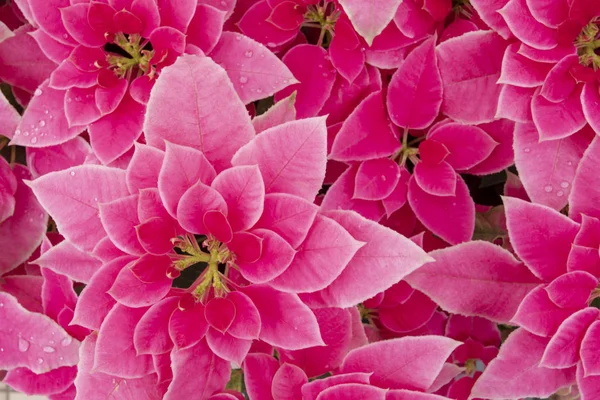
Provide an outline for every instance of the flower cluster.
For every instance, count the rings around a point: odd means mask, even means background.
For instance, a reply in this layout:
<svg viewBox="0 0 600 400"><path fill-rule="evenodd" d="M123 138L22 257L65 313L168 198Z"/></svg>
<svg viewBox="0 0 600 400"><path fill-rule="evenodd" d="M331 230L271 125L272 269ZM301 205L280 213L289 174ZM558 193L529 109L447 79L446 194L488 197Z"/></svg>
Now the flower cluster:
<svg viewBox="0 0 600 400"><path fill-rule="evenodd" d="M222 0L8 0L0 4L0 379L15 390L56 400L182 400L426 400L513 399L536 397L590 400L600 392L600 138L600 3L588 0Z"/></svg>

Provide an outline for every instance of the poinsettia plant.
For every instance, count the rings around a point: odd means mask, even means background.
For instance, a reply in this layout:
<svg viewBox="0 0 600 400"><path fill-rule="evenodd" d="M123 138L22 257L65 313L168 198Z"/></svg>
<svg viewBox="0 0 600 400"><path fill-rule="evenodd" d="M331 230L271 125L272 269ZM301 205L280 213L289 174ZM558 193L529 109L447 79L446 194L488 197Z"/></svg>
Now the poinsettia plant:
<svg viewBox="0 0 600 400"><path fill-rule="evenodd" d="M237 0L8 0L0 3L0 354L0 379L14 390L55 400L179 400L352 400L521 399L526 397L595 400L600 392L600 191L599 90L600 4L587 0Z"/></svg>

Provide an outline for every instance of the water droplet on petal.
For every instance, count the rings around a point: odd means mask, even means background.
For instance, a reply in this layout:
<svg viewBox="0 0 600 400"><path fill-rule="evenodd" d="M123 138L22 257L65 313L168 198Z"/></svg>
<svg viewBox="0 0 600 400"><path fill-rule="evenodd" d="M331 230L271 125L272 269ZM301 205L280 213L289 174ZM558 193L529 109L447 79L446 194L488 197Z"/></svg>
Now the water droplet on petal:
<svg viewBox="0 0 600 400"><path fill-rule="evenodd" d="M253 51L251 50L249 50L244 53L244 54L247 58L251 58L253 55Z"/></svg>
<svg viewBox="0 0 600 400"><path fill-rule="evenodd" d="M44 114L47 114L45 115L49 114L49 110L47 108L44 112Z"/></svg>
<svg viewBox="0 0 600 400"><path fill-rule="evenodd" d="M41 365L42 363L43 365L44 360L41 358L37 358L37 363Z"/></svg>
<svg viewBox="0 0 600 400"><path fill-rule="evenodd" d="M27 131L26 131L22 134L26 137L29 136L29 132Z"/></svg>
<svg viewBox="0 0 600 400"><path fill-rule="evenodd" d="M567 188L569 187L569 183L565 181L560 184L561 187L566 189Z"/></svg>
<svg viewBox="0 0 600 400"><path fill-rule="evenodd" d="M226 1L221 1L220 4L222 7L226 7L227 5Z"/></svg>
<svg viewBox="0 0 600 400"><path fill-rule="evenodd" d="M545 192L549 193L553 191L553 189L552 185L546 185L544 188Z"/></svg>
<svg viewBox="0 0 600 400"><path fill-rule="evenodd" d="M568 161L567 164L568 166L572 166L573 163L570 161Z"/></svg>
<svg viewBox="0 0 600 400"><path fill-rule="evenodd" d="M527 147L527 148L524 149L525 154L526 153L528 153L532 150L531 149Z"/></svg>
<svg viewBox="0 0 600 400"><path fill-rule="evenodd" d="M27 352L30 347L30 342L25 339L21 337L19 337L18 344L18 348L20 352Z"/></svg>
<svg viewBox="0 0 600 400"><path fill-rule="evenodd" d="M64 357L61 356L60 358L59 356L59 360L62 361L64 360Z"/></svg>
<svg viewBox="0 0 600 400"><path fill-rule="evenodd" d="M563 191L559 191L556 193L557 197L561 197L565 194L564 193Z"/></svg>
<svg viewBox="0 0 600 400"><path fill-rule="evenodd" d="M21 133L21 132L18 128L15 132L15 135L20 135Z"/></svg>
<svg viewBox="0 0 600 400"><path fill-rule="evenodd" d="M31 140L31 144L36 144L38 140L37 137L33 137Z"/></svg>
<svg viewBox="0 0 600 400"><path fill-rule="evenodd" d="M264 91L260 88L258 88L256 89L257 93L261 93Z"/></svg>
<svg viewBox="0 0 600 400"><path fill-rule="evenodd" d="M53 353L57 350L56 349L50 346L44 346L42 350L46 353Z"/></svg>
<svg viewBox="0 0 600 400"><path fill-rule="evenodd" d="M248 82L248 78L244 76L242 76L239 78L239 82L243 84L247 83Z"/></svg>
<svg viewBox="0 0 600 400"><path fill-rule="evenodd" d="M61 340L61 345L64 347L69 346L71 344L72 340L73 339L69 336L68 336Z"/></svg>
<svg viewBox="0 0 600 400"><path fill-rule="evenodd" d="M239 41L241 41L241 36L236 36L236 40Z"/></svg>
<svg viewBox="0 0 600 400"><path fill-rule="evenodd" d="M42 90L38 88L38 89L35 90L34 93L35 96L38 96L42 94Z"/></svg>
<svg viewBox="0 0 600 400"><path fill-rule="evenodd" d="M0 352L4 352L4 348L0 348Z"/></svg>
<svg viewBox="0 0 600 400"><path fill-rule="evenodd" d="M273 48L276 47L276 44L272 42L268 42L267 45L267 47Z"/></svg>
<svg viewBox="0 0 600 400"><path fill-rule="evenodd" d="M75 171L71 171L70 174L70 176L75 176Z"/></svg>
<svg viewBox="0 0 600 400"><path fill-rule="evenodd" d="M0 308L4 307L4 303L0 303Z"/></svg>

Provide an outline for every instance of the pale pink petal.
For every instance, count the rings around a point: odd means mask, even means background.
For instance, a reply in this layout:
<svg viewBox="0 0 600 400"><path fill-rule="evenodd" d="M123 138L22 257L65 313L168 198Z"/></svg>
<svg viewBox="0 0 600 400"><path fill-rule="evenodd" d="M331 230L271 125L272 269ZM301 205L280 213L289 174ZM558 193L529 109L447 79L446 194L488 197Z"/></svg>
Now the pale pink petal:
<svg viewBox="0 0 600 400"><path fill-rule="evenodd" d="M321 47L309 44L301 44L294 47L287 52L282 59L294 76L300 82L289 86L276 94L275 99L279 101L286 96L296 92L296 101L297 117L304 118L316 116L330 97L337 75L326 51ZM312 60L307 66L306 59Z"/></svg>
<svg viewBox="0 0 600 400"><path fill-rule="evenodd" d="M598 319L599 313L597 309L589 307L576 312L568 318L561 324L556 333L551 339L544 352L540 364L542 366L548 368L562 369L574 366L579 362L579 355L580 347L586 331L592 323Z"/></svg>
<svg viewBox="0 0 600 400"><path fill-rule="evenodd" d="M278 101L264 113L252 119L252 123L257 134L272 127L295 120L297 116L296 113L296 106L297 92L296 92L289 95L289 96Z"/></svg>
<svg viewBox="0 0 600 400"><path fill-rule="evenodd" d="M387 392L385 400L439 400L448 399L445 397L433 394L418 392L407 390L394 390ZM452 396L452 393L447 394Z"/></svg>
<svg viewBox="0 0 600 400"><path fill-rule="evenodd" d="M359 372L354 373L346 373L327 377L323 379L316 379L306 384L302 388L302 393L305 399L315 400L319 394L326 389L335 386L346 383L354 383L368 385L371 373Z"/></svg>
<svg viewBox="0 0 600 400"><path fill-rule="evenodd" d="M470 196L467 186L460 176L456 174L456 190L454 196L443 196L445 197L431 195L420 188L414 176L409 180L408 199L409 203L416 215L423 224L434 233L449 243L454 244L464 242L471 238L474 230L475 216L474 202Z"/></svg>
<svg viewBox="0 0 600 400"><path fill-rule="evenodd" d="M158 185L158 176L165 156L164 152L152 147L135 143L135 149L134 154L127 170L126 177L127 187L131 193L137 193L140 189L151 188L156 188Z"/></svg>
<svg viewBox="0 0 600 400"><path fill-rule="evenodd" d="M153 372L154 368L151 355L137 355L134 344L134 331L136 326L148 308L138 308L136 309L117 304L113 308L108 314L103 322L99 332L95 352L93 371L95 371L117 376L128 379L135 378L140 378Z"/></svg>
<svg viewBox="0 0 600 400"><path fill-rule="evenodd" d="M83 129L77 126L69 127L67 120L65 116L63 101L64 101L65 91L57 90L53 89L48 86L48 81L45 81L36 91L25 112L10 144L37 147L43 147L63 143L77 136Z"/></svg>
<svg viewBox="0 0 600 400"><path fill-rule="evenodd" d="M3 383L11 387L12 389L27 395L44 395L49 396L53 400L56 395L68 389L71 385L77 373L77 367L60 367L43 374L36 374L26 368L18 368L10 370L3 379Z"/></svg>
<svg viewBox="0 0 600 400"><path fill-rule="evenodd" d="M57 171L84 164L88 158L92 155L91 149L88 143L82 137L77 137L60 145L41 148L27 148L27 164L34 178L44 175L51 172Z"/></svg>
<svg viewBox="0 0 600 400"><path fill-rule="evenodd" d="M230 166L231 157L238 149L252 139L254 132L248 113L235 91L225 71L207 57L185 55L178 58L175 64L163 69L153 89L148 105L144 130L148 144L164 149L164 140L200 149L218 171ZM165 107L178 110L177 118L164 114ZM220 102L211 101L216 92L219 96ZM229 121L224 126L221 121Z"/></svg>
<svg viewBox="0 0 600 400"><path fill-rule="evenodd" d="M265 192L265 186L258 166L240 166L227 169L216 176L211 186L220 193L227 204L227 217L232 229L236 231L246 230L253 226L259 219L263 212Z"/></svg>
<svg viewBox="0 0 600 400"><path fill-rule="evenodd" d="M202 399L207 398L212 394L223 389L229 380L231 371L230 363L212 353L205 340L201 340L196 346L187 349L175 350L171 353L171 364L173 371L173 379L163 400L180 400L186 398L198 398Z"/></svg>
<svg viewBox="0 0 600 400"><path fill-rule="evenodd" d="M444 91L444 96L441 112L458 122L469 123L480 123L491 122L495 117L501 86L496 84L500 75L503 52L508 44L497 34L490 31L468 32L461 36L447 40L436 48ZM483 52L489 57L478 57Z"/></svg>
<svg viewBox="0 0 600 400"><path fill-rule="evenodd" d="M426 264L407 277L406 281L416 288L424 292L443 308L451 312L471 316L480 316L499 322L506 322L512 318L523 298L540 283L522 263L518 261L507 251L498 246L482 241L474 241L429 253L437 261Z"/></svg>
<svg viewBox="0 0 600 400"><path fill-rule="evenodd" d="M260 339L274 346L289 350L297 350L309 347L324 345L316 318L312 311L294 294L280 292L264 285L251 285L242 290L252 301L258 310L260 315L262 327L259 335Z"/></svg>
<svg viewBox="0 0 600 400"><path fill-rule="evenodd" d="M207 212L212 211L219 211L226 215L227 211L227 204L219 192L199 181L198 183L187 190L182 196L177 209L177 220L186 231L198 234L208 234L209 232L204 222L204 217Z"/></svg>
<svg viewBox="0 0 600 400"><path fill-rule="evenodd" d="M199 181L207 185L211 184L216 175L216 173L214 169L203 153L193 148L178 145L167 142L165 156L163 163L158 176L158 187L163 204L171 216L176 217L177 207L181 198L186 191Z"/></svg>
<svg viewBox="0 0 600 400"><path fill-rule="evenodd" d="M435 51L435 39L431 38L409 53L404 61L393 75L388 90L387 105L392 121L398 126L409 129L426 129L435 119L439 113L442 102L442 82L439 70L437 66L437 59Z"/></svg>
<svg viewBox="0 0 600 400"><path fill-rule="evenodd" d="M114 200L110 202L99 204L99 214L102 224L108 235L116 246L123 251L130 254L139 255L145 253L137 237L135 227L140 223L137 212L139 195L132 195Z"/></svg>
<svg viewBox="0 0 600 400"><path fill-rule="evenodd" d="M367 4L359 0L343 0L339 2L341 4L357 32L363 37L369 46L373 43L373 39L381 33L384 29L392 20L401 1L402 0L384 1L380 1Z"/></svg>
<svg viewBox="0 0 600 400"><path fill-rule="evenodd" d="M0 133L5 137L12 138L20 120L20 116L16 109L11 105L3 94L0 98L0 122Z"/></svg>
<svg viewBox="0 0 600 400"><path fill-rule="evenodd" d="M179 303L179 297L168 297L150 307L137 324L134 333L134 346L138 354L162 354L170 351L173 347L173 343L170 338L168 328L171 315Z"/></svg>
<svg viewBox="0 0 600 400"><path fill-rule="evenodd" d="M297 82L295 77L285 64L266 47L246 36L233 32L224 32L219 42L211 54L212 59L224 68L242 101L246 104L272 95L289 85ZM243 61L241 65L239 60Z"/></svg>
<svg viewBox="0 0 600 400"><path fill-rule="evenodd" d="M475 384L471 393L471 397L502 399L506 398L535 397L545 397L549 396L562 387L573 384L575 379L575 369L549 369L538 365L549 339L534 335L521 328L511 334L502 346L498 357L490 363Z"/></svg>
<svg viewBox="0 0 600 400"><path fill-rule="evenodd" d="M400 143L391 127L386 111L382 91L370 94L362 101L344 122L333 143L330 155L332 159L343 161L358 161L389 156L400 147Z"/></svg>
<svg viewBox="0 0 600 400"><path fill-rule="evenodd" d="M33 262L43 268L46 268L55 272L66 276L75 281L79 282L88 283L95 272L100 268L101 264L100 260L85 252L79 250L67 241L63 241L42 254L42 255Z"/></svg>
<svg viewBox="0 0 600 400"><path fill-rule="evenodd" d="M522 183L528 195L534 202L548 206L556 210L560 210L567 204L569 195L573 192L572 186L575 182L577 166L585 151L594 135L588 128L576 134L564 139L539 142L538 132L533 124L517 124L514 135L515 162ZM578 215L576 201L571 200L571 215ZM585 198L589 199L589 188L594 186L586 185Z"/></svg>
<svg viewBox="0 0 600 400"><path fill-rule="evenodd" d="M587 122L582 110L581 98L581 89L573 91L570 96L560 103L554 103L546 99L539 94L534 95L531 106L533 120L538 130L541 141L561 139L570 136L583 128Z"/></svg>
<svg viewBox="0 0 600 400"><path fill-rule="evenodd" d="M371 383L380 387L395 389L415 389L425 391L432 385L437 376L441 371L445 361L453 351L461 343L454 340L439 336L423 336L419 337L406 337L373 343L350 352L346 357L341 368L341 372L373 372L370 378Z"/></svg>
<svg viewBox="0 0 600 400"><path fill-rule="evenodd" d="M106 235L98 215L98 203L108 202L127 195L128 191L125 182L125 171L106 167L87 165L45 175L30 183L31 188L42 205L53 217L62 235L75 245L85 250L91 250L97 242Z"/></svg>
<svg viewBox="0 0 600 400"><path fill-rule="evenodd" d="M5 369L12 369L18 367L26 367L37 374L44 373L59 367L76 365L78 361L78 354L79 342L70 336L56 323L45 315L31 312L22 307L16 299L7 293L0 293L0 315L3 321L10 321L11 329L1 330L1 341L4 350L0 355L0 368ZM59 344L53 346L54 342Z"/></svg>
<svg viewBox="0 0 600 400"><path fill-rule="evenodd" d="M506 215L506 221L512 246L517 254L536 276L546 281L551 280L565 273L568 256L572 244L579 229L579 225L563 215L545 206L530 203L516 198L503 197Z"/></svg>
<svg viewBox="0 0 600 400"><path fill-rule="evenodd" d="M342 272L356 253L365 243L354 239L346 229L332 219L319 214L304 241L300 246L292 262L284 272L268 284L279 290L296 293L301 292L312 292L323 289L333 282Z"/></svg>
<svg viewBox="0 0 600 400"><path fill-rule="evenodd" d="M281 275L291 264L295 256L296 252L289 243L276 233L265 229L255 229L251 233L261 240L260 246L261 253L258 258L253 261L249 260L248 261L238 260L238 266L243 277L254 283L264 283L272 280ZM237 254L237 249L231 248ZM256 245L253 241L249 245Z"/></svg>
<svg viewBox="0 0 600 400"><path fill-rule="evenodd" d="M288 193L302 197L309 201L313 201L321 187L325 176L327 135L324 117L319 117L290 122L271 128L263 132L238 151L232 159L232 164L236 166L247 165L258 165L264 181L266 193Z"/></svg>

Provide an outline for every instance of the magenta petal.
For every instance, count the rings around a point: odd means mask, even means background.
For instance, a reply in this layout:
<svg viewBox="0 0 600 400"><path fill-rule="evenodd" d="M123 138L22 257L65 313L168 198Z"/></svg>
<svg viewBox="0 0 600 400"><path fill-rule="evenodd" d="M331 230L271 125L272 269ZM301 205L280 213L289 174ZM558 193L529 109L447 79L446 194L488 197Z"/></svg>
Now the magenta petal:
<svg viewBox="0 0 600 400"><path fill-rule="evenodd" d="M176 216L177 207L181 198L186 191L199 181L209 186L217 174L214 169L203 153L196 149L167 142L165 156L158 178L158 187L161 198L168 212L174 217Z"/></svg>
<svg viewBox="0 0 600 400"><path fill-rule="evenodd" d="M238 149L252 139L254 132L247 111L235 91L224 70L208 58L188 55L177 58L176 63L163 69L153 89L148 105L144 130L148 144L164 149L164 140L196 148L202 151L208 160L213 163L217 170L221 170L229 166L231 158ZM179 110L180 119L169 118L164 112L165 107ZM218 105L210 99L217 92L221 100ZM224 120L229 121L225 128L221 125Z"/></svg>
<svg viewBox="0 0 600 400"><path fill-rule="evenodd" d="M595 350L598 345L598 339L600 331L600 321L596 321L591 324L586 333L581 344L580 355L585 375L600 375L600 358Z"/></svg>
<svg viewBox="0 0 600 400"><path fill-rule="evenodd" d="M309 232L305 240L300 246L293 260L287 269L269 284L280 290L291 292L312 292L323 289L333 282L342 272L356 253L365 243L354 239L343 226L331 219L319 214Z"/></svg>
<svg viewBox="0 0 600 400"><path fill-rule="evenodd" d="M411 52L397 70L393 76L388 90L387 105L392 121L398 126L409 129L426 129L435 119L439 113L442 102L442 83L440 73L437 64L434 39L433 38L426 41Z"/></svg>
<svg viewBox="0 0 600 400"><path fill-rule="evenodd" d="M429 165L424 162L420 162L415 166L413 174L415 181L421 189L429 195L442 197L445 196L455 196L457 181L460 179L450 164L445 161L437 165Z"/></svg>
<svg viewBox="0 0 600 400"><path fill-rule="evenodd" d="M285 64L263 45L243 35L233 32L224 32L219 42L211 54L211 56L227 73L242 101L246 104L272 95L286 87L297 82L295 77ZM242 53L243 67L238 67Z"/></svg>
<svg viewBox="0 0 600 400"><path fill-rule="evenodd" d="M235 305L236 311L235 317L230 326L227 333L239 339L245 339L249 340L258 338L261 328L261 319L258 310L250 298L241 292L232 292L228 294L227 299L229 300Z"/></svg>
<svg viewBox="0 0 600 400"><path fill-rule="evenodd" d="M315 205L299 197L281 193L273 193L265 196L264 209L259 221L255 224L255 228L266 228L276 233L290 243L293 248L297 248L305 238L316 216L318 209Z"/></svg>
<svg viewBox="0 0 600 400"><path fill-rule="evenodd" d="M79 282L88 283L93 275L101 267L101 261L86 252L82 252L75 247L68 241L63 241L42 254L34 263L40 266L66 276L75 281Z"/></svg>
<svg viewBox="0 0 600 400"><path fill-rule="evenodd" d="M350 23L344 18L340 18L336 23L336 28L335 35L331 42L329 49L329 54L333 65L337 70L340 75L350 83L354 82L360 74L365 68L364 64L366 59L365 51L360 46L359 38Z"/></svg>
<svg viewBox="0 0 600 400"><path fill-rule="evenodd" d="M287 193L299 196L309 201L313 201L321 187L325 176L327 134L324 117L313 118L289 122L269 129L257 136L234 155L232 162L233 166L252 165L258 165L264 181L266 193Z"/></svg>
<svg viewBox="0 0 600 400"><path fill-rule="evenodd" d="M10 370L3 379L3 383L10 386L12 389L28 395L49 395L53 400L55 396L68 389L71 385L77 373L77 367L60 367L43 374L36 374L26 368L18 368Z"/></svg>
<svg viewBox="0 0 600 400"><path fill-rule="evenodd" d="M231 325L236 315L236 308L233 302L232 302L226 298L220 298L216 297L208 302L204 310L206 319L210 326L222 333L225 333Z"/></svg>
<svg viewBox="0 0 600 400"><path fill-rule="evenodd" d="M512 245L518 255L536 276L546 281L551 280L565 273L567 261L571 246L579 229L579 225L563 215L549 208L514 198L503 197L506 213L507 225Z"/></svg>
<svg viewBox="0 0 600 400"><path fill-rule="evenodd" d="M6 137L12 138L21 118L19 114L15 108L11 105L3 94L0 98L0 120L2 121L0 124L0 130Z"/></svg>
<svg viewBox="0 0 600 400"><path fill-rule="evenodd" d="M503 17L513 34L524 43L537 49L545 50L554 48L558 45L557 38L557 31L543 24L535 19L528 7L526 0L510 0L503 8L498 11Z"/></svg>
<svg viewBox="0 0 600 400"><path fill-rule="evenodd" d="M577 365L577 382L578 390L582 398L593 398L597 396L600 392L600 377L595 375L589 376L585 376L585 372L583 368L581 363Z"/></svg>
<svg viewBox="0 0 600 400"><path fill-rule="evenodd" d="M381 33L384 29L392 20L401 1L402 0L382 1L368 5L359 0L342 0L340 2L357 32L362 36L369 45L373 44L373 39Z"/></svg>
<svg viewBox="0 0 600 400"><path fill-rule="evenodd" d="M379 312L379 317L382 325L391 331L401 333L410 332L422 327L430 321L434 314L438 305L420 291L414 291L406 301L393 307L380 307Z"/></svg>
<svg viewBox="0 0 600 400"><path fill-rule="evenodd" d="M35 30L27 33L28 35L34 38L38 45L38 51L41 50L45 56L55 64L59 64L67 58L68 58L73 48L71 45L66 45L57 41L40 29ZM21 37L29 43L29 39L25 39L25 34ZM43 73L45 71L36 71L39 73ZM21 0L17 0L15 3L19 2ZM48 66L54 67L49 64Z"/></svg>
<svg viewBox="0 0 600 400"><path fill-rule="evenodd" d="M456 190L454 196L446 196L442 197L432 195L422 190L413 175L409 181L408 200L411 207L421 222L434 233L451 244L455 244L467 241L471 238L474 230L475 216L474 202L470 196L467 186L459 175L456 175Z"/></svg>
<svg viewBox="0 0 600 400"><path fill-rule="evenodd" d="M173 371L173 379L163 400L178 400L197 397L202 398L207 398L213 393L223 390L230 377L231 371L231 367L229 363L215 355L208 346L206 340L202 340L193 347L179 350L174 350L171 354L171 364Z"/></svg>
<svg viewBox="0 0 600 400"><path fill-rule="evenodd" d="M256 229L251 232L260 240L260 244L253 241L249 243L255 247L259 244L260 256L253 262L249 262L239 261L240 272L243 277L254 283L263 283L271 280L279 276L289 267L293 260L296 253L290 244L277 234L266 229Z"/></svg>
<svg viewBox="0 0 600 400"><path fill-rule="evenodd" d="M104 237L105 233L98 215L98 203L108 202L127 195L128 191L125 182L125 171L106 167L88 165L51 173L37 179L30 184L39 201L52 216L63 235L75 245L84 249L91 250L98 241ZM84 193L80 188L86 188Z"/></svg>
<svg viewBox="0 0 600 400"><path fill-rule="evenodd" d="M382 91L368 95L344 122L333 143L330 155L332 159L343 161L358 161L390 156L400 147L400 143L390 125L383 100Z"/></svg>
<svg viewBox="0 0 600 400"><path fill-rule="evenodd" d="M209 233L203 222L204 214L209 211L220 211L225 214L227 213L227 205L221 195L215 190L199 181L198 183L187 190L182 197L177 209L177 218L182 227L188 231L199 234L205 234Z"/></svg>
<svg viewBox="0 0 600 400"><path fill-rule="evenodd" d="M357 172L355 184L354 198L369 200L382 200L388 197L393 191L398 183L401 174L401 170L396 162L385 158L380 159L368 160L361 163Z"/></svg>
<svg viewBox="0 0 600 400"><path fill-rule="evenodd" d="M228 243L232 240L233 236L233 232L231 227L228 221L222 211L216 210L212 210L206 212L202 218L203 224L206 229L206 232L211 234L215 238L219 241L223 243Z"/></svg>
<svg viewBox="0 0 600 400"><path fill-rule="evenodd" d="M158 175L165 156L161 151L149 146L136 143L134 154L127 170L126 177L127 187L131 193L135 193L144 188L155 188L158 184Z"/></svg>
<svg viewBox="0 0 600 400"><path fill-rule="evenodd" d="M243 289L243 293L250 297L260 314L261 326L260 339L274 346L289 350L297 350L310 347L324 345L314 313L294 294L280 292L265 285L252 285Z"/></svg>
<svg viewBox="0 0 600 400"><path fill-rule="evenodd" d="M565 308L582 308L586 306L593 291L597 287L598 281L594 275L584 271L571 271L555 279L545 288L550 299L559 306Z"/></svg>
<svg viewBox="0 0 600 400"><path fill-rule="evenodd" d="M597 309L589 307L579 311L563 321L556 333L551 339L546 348L540 363L541 367L560 369L568 368L576 365L580 359L579 354L582 341L587 330L592 323L598 319L599 313Z"/></svg>
<svg viewBox="0 0 600 400"><path fill-rule="evenodd" d="M515 163L520 174L520 178L527 193L534 202L542 204L557 210L561 209L566 205L576 177L576 170L583 153L590 143L593 133L587 128L576 134L563 139L540 142L538 134L533 124L517 124L514 135ZM571 200L571 215L577 215L577 202ZM585 198L589 199L589 188L594 186L586 185Z"/></svg>
<svg viewBox="0 0 600 400"><path fill-rule="evenodd" d="M120 272L115 279L114 283L111 287L108 292L119 304L134 308L146 307L156 303L162 299L170 291L172 280L163 272L162 279L150 282L144 282L133 273L130 267L125 267Z"/></svg>
<svg viewBox="0 0 600 400"><path fill-rule="evenodd" d="M173 222L164 218L154 217L135 227L138 239L143 248L150 254L159 255L165 254L171 251L173 247L171 240L177 236L177 230Z"/></svg>
<svg viewBox="0 0 600 400"><path fill-rule="evenodd" d="M43 147L63 143L77 136L83 129L77 126L70 127L65 116L64 108L64 104L65 91L53 89L48 86L48 81L45 81L36 91L34 96L29 104L17 129L11 142L11 144L36 147Z"/></svg>
<svg viewBox="0 0 600 400"><path fill-rule="evenodd" d="M0 315L3 321L11 321L12 330L3 330L1 341L5 349L0 356L0 367L4 369L12 369L18 367L26 367L38 374L47 372L58 367L76 365L78 358L79 342L73 339L57 324L45 315L28 311L21 306L15 298L7 293L0 293ZM58 346L51 346L58 340Z"/></svg>
<svg viewBox="0 0 600 400"><path fill-rule="evenodd" d="M293 47L283 56L282 60L287 66L295 78L300 82L288 86L274 96L277 100L296 92L296 106L298 118L304 118L316 116L330 97L331 92L336 79L336 72L329 58L327 51L318 46L309 44L300 44ZM306 59L313 60L307 66Z"/></svg>
<svg viewBox="0 0 600 400"><path fill-rule="evenodd" d="M108 235L116 246L123 251L130 254L139 255L145 253L137 238L135 227L140 223L138 216L138 194L117 199L107 203L99 203L99 214L102 224Z"/></svg>
<svg viewBox="0 0 600 400"><path fill-rule="evenodd" d="M482 376L478 379L470 395L482 398L517 398L530 396L543 397L549 396L560 388L573 384L575 379L575 369L551 369L538 366L549 339L534 335L521 328L511 334L504 343L497 358L487 366Z"/></svg>
<svg viewBox="0 0 600 400"><path fill-rule="evenodd" d="M433 129L428 135L428 140L431 139L441 143L448 149L449 153L445 160L449 164L457 171L463 171L475 166L487 158L498 144L481 128L474 126L470 126L454 123L448 123Z"/></svg>
<svg viewBox="0 0 600 400"><path fill-rule="evenodd" d="M153 305L143 316L135 327L134 336L134 346L138 354L162 354L170 351L173 347L173 343L170 338L168 328L171 315L179 303L179 297L169 297Z"/></svg>
<svg viewBox="0 0 600 400"><path fill-rule="evenodd" d="M546 99L556 103L560 102L568 98L573 92L577 86L577 82L571 74L570 72L572 68L578 64L579 60L575 54L564 58L554 66L545 79L540 94Z"/></svg>
<svg viewBox="0 0 600 400"><path fill-rule="evenodd" d="M216 176L211 186L220 193L227 204L228 218L234 231L246 230L253 226L259 219L263 211L265 191L265 186L258 166L241 166L227 169Z"/></svg>
<svg viewBox="0 0 600 400"><path fill-rule="evenodd" d="M595 132L600 132L600 119L597 114L597 108L600 103L600 96L598 84L594 82L585 84L583 91L581 95L581 99L583 112L587 121Z"/></svg>
<svg viewBox="0 0 600 400"><path fill-rule="evenodd" d="M437 261L426 264L407 277L406 281L429 296L444 309L454 313L470 316L479 316L500 322L506 322L512 318L524 297L541 282L521 263L507 251L498 246L482 241L475 241L432 252L429 254Z"/></svg>
<svg viewBox="0 0 600 400"><path fill-rule="evenodd" d="M152 357L148 355L137 355L135 350L133 337L136 326L148 308L129 308L125 306L117 304L108 314L99 331L97 343L95 351L94 370L128 379L133 378L140 378L153 372L154 370Z"/></svg>
<svg viewBox="0 0 600 400"><path fill-rule="evenodd" d="M374 385L395 389L410 388L424 391L431 386L442 368L446 359L460 343L448 338L437 336L422 336L420 337L407 337L388 340L367 345L352 351L347 355L341 368L343 373L352 372L373 371L369 381ZM427 348L427 352L423 352L423 348Z"/></svg>
<svg viewBox="0 0 600 400"><path fill-rule="evenodd" d="M302 369L294 365L283 363L275 374L273 380L271 392L275 400L293 400L302 398L301 387L308 382L308 378Z"/></svg>
<svg viewBox="0 0 600 400"><path fill-rule="evenodd" d="M212 351L218 356L228 361L241 365L243 360L246 356L251 347L252 343L252 340L239 339L234 337L228 333L222 333L216 330L210 329L207 333L206 337L207 343Z"/></svg>
<svg viewBox="0 0 600 400"><path fill-rule="evenodd" d="M596 137L584 153L576 173L570 198L569 216L576 220L580 220L582 214L596 218L600 216L597 205L600 198L600 194L597 189L596 181L599 177L595 172L600 165L600 157L598 156L600 149L600 140Z"/></svg>
<svg viewBox="0 0 600 400"><path fill-rule="evenodd" d="M272 9L267 0L263 0L254 3L244 14L238 23L238 27L243 34L271 47L276 47L292 40L297 36L298 31L294 30L290 31L284 30L279 28L269 21L269 17L272 11Z"/></svg>
<svg viewBox="0 0 600 400"><path fill-rule="evenodd" d="M575 90L570 96L560 103L554 103L546 99L539 94L534 96L531 104L533 120L539 132L540 141L561 139L570 136L583 128L587 122L583 113L580 97L581 97L581 90Z"/></svg>
<svg viewBox="0 0 600 400"><path fill-rule="evenodd" d="M531 291L523 300L511 322L517 325L521 326L529 332L540 336L549 337L555 334L562 322L577 310L572 308L565 309L561 308L552 301L542 286L539 286Z"/></svg>
<svg viewBox="0 0 600 400"><path fill-rule="evenodd" d="M506 119L500 119L491 123L479 125L495 143L493 149L490 155L476 165L469 168L468 172L472 174L481 175L495 173L506 168L514 163L514 155L513 144L515 125L513 121Z"/></svg>
<svg viewBox="0 0 600 400"><path fill-rule="evenodd" d="M495 83L500 76L503 51L508 44L497 34L491 31L478 31L467 33L461 36L450 39L437 46L437 52L442 80L445 89L441 112L459 122L468 123L480 123L491 122L495 117L501 86ZM490 57L478 57L483 52Z"/></svg>
<svg viewBox="0 0 600 400"><path fill-rule="evenodd" d="M193 17L187 29L187 43L195 45L199 48L206 54L210 53L214 49L222 34L223 25L225 20L225 12L218 9L207 4L198 4ZM211 56L216 60L213 53Z"/></svg>
<svg viewBox="0 0 600 400"><path fill-rule="evenodd" d="M520 44L517 42L511 44L507 49L504 55L501 75L498 81L499 84L503 84L512 85L520 87L532 88L536 88L544 84L549 71L554 66L551 64L538 62L530 59L519 53ZM571 77L571 79L574 89L574 81Z"/></svg>
<svg viewBox="0 0 600 400"><path fill-rule="evenodd" d="M201 303L193 303L192 307L183 308L181 305L185 298L181 298L179 307L174 309L169 321L169 335L174 344L176 349L187 348L197 344L205 335L209 328L208 323L205 318L205 306Z"/></svg>
<svg viewBox="0 0 600 400"><path fill-rule="evenodd" d="M531 108L531 102L537 89L535 88L521 88L516 86L506 85L502 85L496 114L496 118L506 118L514 121L523 123L532 121Z"/></svg>
<svg viewBox="0 0 600 400"><path fill-rule="evenodd" d="M98 47L102 47L106 43L106 39L104 36L104 32L99 32L91 27L88 21L88 11L90 7L89 4L79 3L67 7L61 8L60 13L62 21L66 30L75 40L77 42L89 48Z"/></svg>
<svg viewBox="0 0 600 400"><path fill-rule="evenodd" d="M161 26L170 26L185 33L195 11L198 2L194 0L184 0L174 3L168 0L158 0L157 3L160 14Z"/></svg>
<svg viewBox="0 0 600 400"><path fill-rule="evenodd" d="M76 324L94 330L98 330L106 316L116 303L113 297L107 293L113 284L120 271L130 262L135 259L131 257L120 257L102 266L89 282L81 294L76 305L72 324Z"/></svg>
<svg viewBox="0 0 600 400"><path fill-rule="evenodd" d="M244 377L244 381L248 394L251 399L255 399L274 400L271 393L272 381L279 367L278 361L270 355L262 353L251 353L246 358L243 365Z"/></svg>

